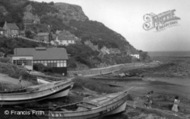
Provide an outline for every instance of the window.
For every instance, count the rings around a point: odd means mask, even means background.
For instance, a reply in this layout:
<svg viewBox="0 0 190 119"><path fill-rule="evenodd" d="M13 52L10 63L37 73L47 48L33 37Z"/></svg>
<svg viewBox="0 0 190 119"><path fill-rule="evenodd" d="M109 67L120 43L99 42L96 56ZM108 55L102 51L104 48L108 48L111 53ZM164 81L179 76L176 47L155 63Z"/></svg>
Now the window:
<svg viewBox="0 0 190 119"><path fill-rule="evenodd" d="M57 66L58 67L60 67L60 63L58 61Z"/></svg>
<svg viewBox="0 0 190 119"><path fill-rule="evenodd" d="M44 66L47 66L47 62L46 63L45 61Z"/></svg>
<svg viewBox="0 0 190 119"><path fill-rule="evenodd" d="M63 67L63 62L61 62L60 65L60 67Z"/></svg>
<svg viewBox="0 0 190 119"><path fill-rule="evenodd" d="M66 60L64 60L63 65L63 67L67 67Z"/></svg>
<svg viewBox="0 0 190 119"><path fill-rule="evenodd" d="M44 66L47 66L47 61L43 61Z"/></svg>
<svg viewBox="0 0 190 119"><path fill-rule="evenodd" d="M14 60L13 63L17 65L32 65L32 60Z"/></svg>

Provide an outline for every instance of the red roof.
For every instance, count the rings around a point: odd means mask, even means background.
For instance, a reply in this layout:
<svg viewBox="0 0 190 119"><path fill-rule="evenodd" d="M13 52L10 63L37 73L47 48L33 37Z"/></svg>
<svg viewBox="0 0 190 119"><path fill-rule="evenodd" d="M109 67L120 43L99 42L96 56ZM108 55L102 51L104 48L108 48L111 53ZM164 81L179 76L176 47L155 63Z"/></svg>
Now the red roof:
<svg viewBox="0 0 190 119"><path fill-rule="evenodd" d="M51 48L40 47L36 48L15 48L14 51L14 56L33 56L34 60L64 60L62 59L67 60L68 58L68 56L66 51L65 48Z"/></svg>

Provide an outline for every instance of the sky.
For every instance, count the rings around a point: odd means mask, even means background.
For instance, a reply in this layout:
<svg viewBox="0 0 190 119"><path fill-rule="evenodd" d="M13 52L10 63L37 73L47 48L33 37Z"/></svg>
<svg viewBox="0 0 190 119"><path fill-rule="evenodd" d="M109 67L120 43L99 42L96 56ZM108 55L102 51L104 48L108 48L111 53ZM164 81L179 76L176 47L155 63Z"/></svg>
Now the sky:
<svg viewBox="0 0 190 119"><path fill-rule="evenodd" d="M126 40L136 48L140 50L149 51L190 51L190 14L188 13L190 10L190 0L34 0L40 2L44 1L45 2L61 2L73 4L81 6L84 12L88 17L91 20L102 22L105 25L111 29L119 33L126 38ZM177 10L174 12L175 16L179 17L178 24L174 26L170 27L166 27L163 31L157 31L153 29L147 31L143 29L143 25L145 22L142 17L146 14L153 13L156 15L169 10L173 10L173 9Z"/></svg>

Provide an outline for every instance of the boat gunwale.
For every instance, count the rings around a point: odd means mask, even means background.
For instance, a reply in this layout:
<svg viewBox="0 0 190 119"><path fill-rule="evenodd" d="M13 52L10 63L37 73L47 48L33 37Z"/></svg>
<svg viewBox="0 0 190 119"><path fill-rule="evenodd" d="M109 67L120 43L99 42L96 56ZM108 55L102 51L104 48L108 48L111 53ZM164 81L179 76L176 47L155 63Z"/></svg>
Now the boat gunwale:
<svg viewBox="0 0 190 119"><path fill-rule="evenodd" d="M30 88L23 89L27 91L21 92L23 91L19 92L13 92L15 91L11 92L5 92L1 93L0 91L0 96L8 96L10 94L16 94L14 95L19 94L17 95L22 94L26 94L30 93L31 95L31 93L42 92L47 90L51 90L53 86L54 87L58 87L63 84L43 84L46 85L53 85L51 86L50 86L47 88L43 90L39 90L42 89L44 88L42 88L38 87L40 88L37 87L32 90L26 90ZM67 81L63 82L60 82L66 84L72 83L72 81Z"/></svg>
<svg viewBox="0 0 190 119"><path fill-rule="evenodd" d="M75 114L73 113L77 114L74 116L78 116L80 115L81 117L80 113L87 113L92 112L97 113L111 108L108 107L112 107L111 106L116 104L118 103L120 104L116 107L122 106L121 105L127 101L124 100L126 100L128 93L129 92L124 91L126 92L123 92L118 95L112 99L110 100L114 100L114 101L104 104L104 105L93 108L86 110L81 110L83 111L78 110L74 111L65 111L67 112L61 111L49 111L49 113L52 113L48 115L49 116L54 117L51 115L52 114L63 114L63 116L62 116L63 118L66 113L67 114ZM65 116L65 117L69 117L67 116Z"/></svg>
<svg viewBox="0 0 190 119"><path fill-rule="evenodd" d="M69 82L58 85L52 87L44 90L40 90L32 91L17 93L16 93L0 94L0 102L12 101L16 101L20 100L24 101L25 100L34 99L30 97L28 97L27 98L26 95L27 94L29 96L29 95L33 95L36 94L35 99L38 98L43 97L48 95L53 94L57 92L62 91L66 86L67 88L69 84L70 86L74 84L72 81L67 81ZM11 99L7 99L11 94L13 94L15 95L11 97ZM14 96L21 96L21 97L16 98ZM38 94L43 93L44 93L42 96ZM54 89L54 88L57 88L57 89L56 90L55 92ZM24 98L22 97L23 95L24 97L25 95L26 98ZM62 86L60 87L58 86ZM58 88L57 87L58 87L60 88ZM13 99L15 100L12 100Z"/></svg>

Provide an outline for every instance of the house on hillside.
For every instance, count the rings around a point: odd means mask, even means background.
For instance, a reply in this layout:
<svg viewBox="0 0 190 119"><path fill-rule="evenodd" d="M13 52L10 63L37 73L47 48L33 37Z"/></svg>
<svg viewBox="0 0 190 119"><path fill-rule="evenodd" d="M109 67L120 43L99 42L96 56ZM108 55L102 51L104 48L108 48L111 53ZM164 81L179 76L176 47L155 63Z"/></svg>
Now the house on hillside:
<svg viewBox="0 0 190 119"><path fill-rule="evenodd" d="M37 34L35 38L37 40L41 42L48 43L49 43L49 33L47 32L41 32Z"/></svg>
<svg viewBox="0 0 190 119"><path fill-rule="evenodd" d="M110 54L110 51L107 47L103 46L100 50L102 54L106 55L104 54Z"/></svg>
<svg viewBox="0 0 190 119"><path fill-rule="evenodd" d="M131 57L138 59L140 59L140 55L138 54L130 54Z"/></svg>
<svg viewBox="0 0 190 119"><path fill-rule="evenodd" d="M21 65L30 70L33 70L35 64L42 64L47 67L51 68L53 72L58 73L65 75L67 75L67 65L68 55L66 49L62 48L52 48L38 47L36 48L15 48L14 51L14 56L12 58L12 63L17 65Z"/></svg>
<svg viewBox="0 0 190 119"><path fill-rule="evenodd" d="M117 48L108 48L105 46L103 46L100 50L102 54L105 54L103 55L108 54L120 54L122 52Z"/></svg>
<svg viewBox="0 0 190 119"><path fill-rule="evenodd" d="M71 44L75 44L78 38L72 34L68 31L62 31L58 33L54 42L56 42L58 46L59 45L63 45L67 46Z"/></svg>
<svg viewBox="0 0 190 119"><path fill-rule="evenodd" d="M15 37L19 35L19 27L14 23L8 23L6 21L3 27L4 31L4 35L8 37Z"/></svg>

